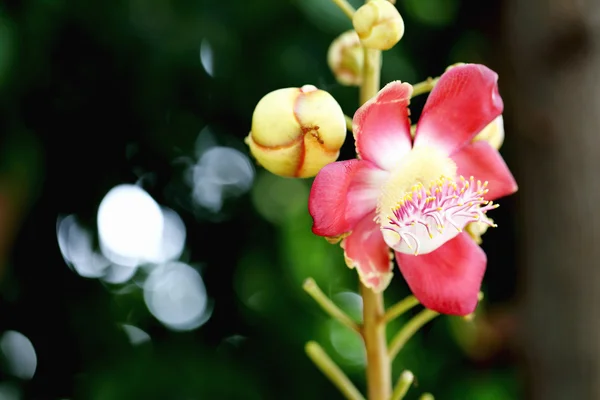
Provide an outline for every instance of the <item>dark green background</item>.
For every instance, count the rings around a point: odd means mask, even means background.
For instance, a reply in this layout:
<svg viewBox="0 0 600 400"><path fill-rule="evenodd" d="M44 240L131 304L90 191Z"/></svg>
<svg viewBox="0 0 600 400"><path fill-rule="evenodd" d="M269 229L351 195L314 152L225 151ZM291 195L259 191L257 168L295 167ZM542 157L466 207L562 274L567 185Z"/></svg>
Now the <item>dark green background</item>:
<svg viewBox="0 0 600 400"><path fill-rule="evenodd" d="M304 342L316 338L361 388L365 388L358 340L327 319L301 290L301 282L310 275L330 294L357 290L356 274L345 266L341 250L312 235L306 205L310 181L280 179L259 168L252 191L227 201L221 213L190 209L184 199L189 195L177 157L193 155L196 138L203 129L211 129L218 143L247 152L242 140L249 132L253 107L264 94L277 88L313 84L332 93L350 116L357 108L357 89L339 86L326 65L328 43L351 26L346 17L326 0L123 1L11 0L0 3L0 182L6 193L24 193L18 203L22 217L12 229L16 237L7 254L0 295L0 330L18 330L32 341L39 361L34 379L23 382L2 371L0 381L20 388L23 399L327 399L341 398L303 354ZM212 318L199 329L184 333L170 332L148 313L139 290L124 295L96 280L81 278L67 267L57 246L56 223L58 215L75 214L93 231L99 201L113 185L134 182L144 176L143 187L159 202L178 211L188 230L185 259L199 267L214 307ZM413 83L438 74L454 62L483 62L494 68L502 54L496 45L499 3L465 0L397 0L406 24L405 36L399 45L384 54L382 82L399 79ZM429 390L439 399L509 400L519 397L521 384L514 356L503 354L474 359L471 355L473 328L458 318L440 317L415 337L395 362L395 378L404 367L413 370L418 380L407 399ZM489 261L484 287L487 296L484 309L507 305L514 292L512 200L506 199L492 217L501 225L483 237ZM134 324L150 334L152 342L133 347L118 324ZM385 296L389 305L410 293L398 273ZM200 43L209 42L214 56L214 77L208 74L200 61ZM341 159L353 157L352 140L346 140ZM332 331L341 344L342 355L331 344ZM415 100L414 117L424 100Z"/></svg>

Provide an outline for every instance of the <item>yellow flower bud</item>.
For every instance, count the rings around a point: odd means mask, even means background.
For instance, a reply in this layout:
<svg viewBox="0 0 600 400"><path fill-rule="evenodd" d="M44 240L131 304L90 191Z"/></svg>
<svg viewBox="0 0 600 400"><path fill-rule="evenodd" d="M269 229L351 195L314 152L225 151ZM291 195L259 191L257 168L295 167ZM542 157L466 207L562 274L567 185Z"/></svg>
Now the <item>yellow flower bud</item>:
<svg viewBox="0 0 600 400"><path fill-rule="evenodd" d="M499 116L490 123L479 133L471 140L474 142L480 140L485 140L493 147L498 150L502 145L504 138L503 116ZM465 231L469 234L476 243L480 245L482 242L481 236L488 230L489 225L482 222L471 222L465 227Z"/></svg>
<svg viewBox="0 0 600 400"><path fill-rule="evenodd" d="M482 222L478 221L469 223L465 226L465 230L478 245L482 245L482 235L486 232L490 225ZM493 220L489 220L493 223Z"/></svg>
<svg viewBox="0 0 600 400"><path fill-rule="evenodd" d="M484 140L488 142L491 146L498 150L502 146L504 138L504 132L503 117L499 116L493 121L489 124L479 133L473 138L473 141Z"/></svg>
<svg viewBox="0 0 600 400"><path fill-rule="evenodd" d="M404 23L402 18L395 6L387 0L371 0L359 8L355 13L353 19L353 25L363 45L368 48L380 50L388 50L401 40L404 33Z"/></svg>
<svg viewBox="0 0 600 400"><path fill-rule="evenodd" d="M331 44L329 48L327 58L328 64L338 82L343 85L350 86L359 86L362 81L362 74L364 58L364 52L357 33L353 30L350 30L337 37Z"/></svg>
<svg viewBox="0 0 600 400"><path fill-rule="evenodd" d="M337 160L340 149L346 137L346 125L343 111L337 102L330 94L311 85L306 85L300 88L286 88L273 91L264 96L257 105L253 114L251 131L245 141L251 153L262 166L271 172L279 176L304 178L314 176L326 165Z"/></svg>

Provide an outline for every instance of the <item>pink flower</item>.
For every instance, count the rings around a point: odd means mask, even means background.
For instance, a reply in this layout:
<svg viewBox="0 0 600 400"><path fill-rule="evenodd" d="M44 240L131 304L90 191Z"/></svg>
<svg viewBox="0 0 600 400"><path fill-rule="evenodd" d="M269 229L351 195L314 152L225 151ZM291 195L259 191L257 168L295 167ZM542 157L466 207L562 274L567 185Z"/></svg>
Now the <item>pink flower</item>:
<svg viewBox="0 0 600 400"><path fill-rule="evenodd" d="M375 97L358 109L353 120L353 130L359 159L336 162L325 166L315 178L309 200L309 210L314 222L313 233L330 238L341 238L347 264L358 271L361 281L373 290L382 291L387 287L392 276L392 248L402 274L414 294L424 306L445 314L465 315L474 311L487 261L485 253L462 229L469 223L476 221L492 224L485 213L496 207L490 201L517 191L517 184L500 154L485 141L472 142L473 137L503 112L503 103L498 91L496 73L482 65L466 64L450 69L444 73L429 96L417 125L415 137L411 138L408 104L413 90L411 85L397 81L386 85Z"/></svg>

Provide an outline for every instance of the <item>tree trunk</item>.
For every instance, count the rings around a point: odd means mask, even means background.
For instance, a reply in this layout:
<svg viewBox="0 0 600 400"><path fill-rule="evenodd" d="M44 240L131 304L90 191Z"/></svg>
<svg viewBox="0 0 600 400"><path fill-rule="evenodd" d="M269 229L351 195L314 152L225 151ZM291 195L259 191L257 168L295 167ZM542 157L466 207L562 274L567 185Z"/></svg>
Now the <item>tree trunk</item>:
<svg viewBox="0 0 600 400"><path fill-rule="evenodd" d="M516 128L511 132L519 161L517 176L520 188L519 201L519 234L522 305L521 323L523 344L528 361L530 390L528 398L550 400L600 399L600 28L600 0L509 0L505 16L505 30L513 76L512 86L507 87L507 113Z"/></svg>

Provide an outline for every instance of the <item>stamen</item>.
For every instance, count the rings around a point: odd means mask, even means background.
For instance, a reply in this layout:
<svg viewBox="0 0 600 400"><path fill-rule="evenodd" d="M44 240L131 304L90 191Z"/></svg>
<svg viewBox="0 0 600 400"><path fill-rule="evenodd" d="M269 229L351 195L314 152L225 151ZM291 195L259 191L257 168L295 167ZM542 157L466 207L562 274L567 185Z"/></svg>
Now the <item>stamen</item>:
<svg viewBox="0 0 600 400"><path fill-rule="evenodd" d="M382 221L382 229L396 233L401 240L416 256L424 245L419 238L423 238L425 234L437 244L432 243L425 246L431 251L456 235L450 232L446 233L445 229L446 225L453 227L458 232L462 232L464 227L468 223L478 221L493 227L497 226L486 216L487 211L497 208L498 205L484 199L484 195L488 192L487 186L488 182L482 182L471 177L467 180L461 175L457 181L444 177L432 182L426 188L421 182L413 185L396 204L386 222ZM434 240L434 234L436 230L439 236Z"/></svg>

